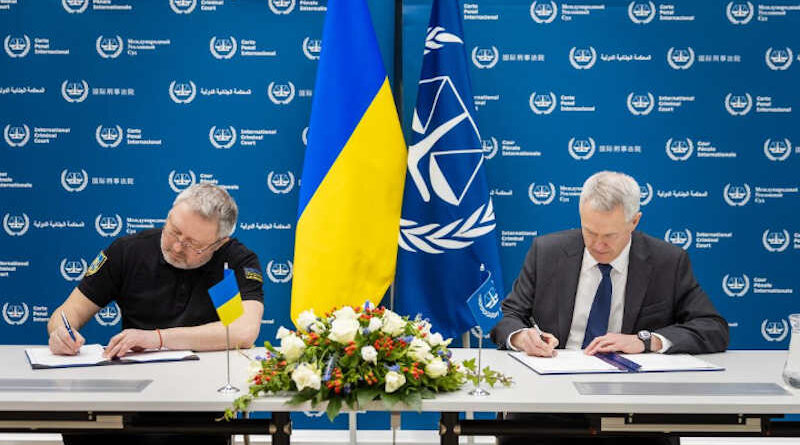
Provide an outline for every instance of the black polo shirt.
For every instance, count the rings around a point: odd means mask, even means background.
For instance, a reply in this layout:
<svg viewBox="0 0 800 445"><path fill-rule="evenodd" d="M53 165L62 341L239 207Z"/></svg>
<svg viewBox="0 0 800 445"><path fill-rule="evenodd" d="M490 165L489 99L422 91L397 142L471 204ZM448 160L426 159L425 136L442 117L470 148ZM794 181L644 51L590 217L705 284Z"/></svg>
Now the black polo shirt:
<svg viewBox="0 0 800 445"><path fill-rule="evenodd" d="M94 260L78 287L81 292L98 306L103 307L116 299L122 314L122 328L151 329L202 325L219 319L208 292L210 287L222 280L225 262L235 273L242 299L263 301L263 280L257 256L234 238L228 241L214 253L210 261L199 268L188 270L176 268L166 262L160 248L161 228L144 231L117 239Z"/></svg>

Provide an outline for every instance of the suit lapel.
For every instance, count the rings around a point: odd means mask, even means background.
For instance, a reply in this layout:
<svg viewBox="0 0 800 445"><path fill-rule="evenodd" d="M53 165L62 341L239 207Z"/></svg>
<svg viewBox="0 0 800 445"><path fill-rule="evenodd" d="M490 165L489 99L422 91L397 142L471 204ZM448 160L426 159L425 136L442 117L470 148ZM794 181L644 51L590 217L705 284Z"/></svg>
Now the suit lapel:
<svg viewBox="0 0 800 445"><path fill-rule="evenodd" d="M564 247L555 272L556 277L558 313L558 327L557 336L561 345L566 345L571 326L579 277L581 268L584 246L580 231L576 231L576 236L569 244Z"/></svg>
<svg viewBox="0 0 800 445"><path fill-rule="evenodd" d="M649 253L640 234L634 231L632 238L629 261L627 281L625 293L624 310L622 328L622 333L632 333L642 305L650 278L652 267L649 261Z"/></svg>

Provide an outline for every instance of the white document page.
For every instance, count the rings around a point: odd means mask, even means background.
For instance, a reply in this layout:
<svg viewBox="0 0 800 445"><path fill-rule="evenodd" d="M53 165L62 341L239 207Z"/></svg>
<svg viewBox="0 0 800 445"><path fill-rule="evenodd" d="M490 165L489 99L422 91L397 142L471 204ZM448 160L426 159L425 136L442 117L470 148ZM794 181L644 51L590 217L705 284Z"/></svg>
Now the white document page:
<svg viewBox="0 0 800 445"><path fill-rule="evenodd" d="M522 352L510 352L509 354L539 374L561 374L584 373L611 373L622 372L616 367L596 357L584 354L583 350L557 350L557 357L539 357L529 356Z"/></svg>

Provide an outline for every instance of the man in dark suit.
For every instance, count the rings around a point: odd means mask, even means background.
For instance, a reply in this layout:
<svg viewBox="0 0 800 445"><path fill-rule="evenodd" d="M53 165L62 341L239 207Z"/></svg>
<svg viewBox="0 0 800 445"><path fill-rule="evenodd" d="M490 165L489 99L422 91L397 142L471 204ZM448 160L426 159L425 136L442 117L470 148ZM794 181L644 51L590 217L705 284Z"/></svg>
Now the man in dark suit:
<svg viewBox="0 0 800 445"><path fill-rule="evenodd" d="M605 171L592 176L584 183L579 204L581 228L538 237L534 240L511 292L502 304L503 317L492 332L492 340L502 348L523 351L530 355L552 356L559 345L568 349L584 349L587 354L602 352L706 353L724 351L729 341L727 322L721 317L694 277L687 253L680 248L635 230L641 216L639 209L640 190L636 181L628 175Z"/></svg>

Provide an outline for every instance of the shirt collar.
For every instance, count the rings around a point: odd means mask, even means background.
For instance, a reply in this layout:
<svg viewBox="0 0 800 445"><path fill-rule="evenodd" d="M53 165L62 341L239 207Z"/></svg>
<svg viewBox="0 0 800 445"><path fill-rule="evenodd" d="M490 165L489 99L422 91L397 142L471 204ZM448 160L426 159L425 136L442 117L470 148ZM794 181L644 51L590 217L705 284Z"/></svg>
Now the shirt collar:
<svg viewBox="0 0 800 445"><path fill-rule="evenodd" d="M614 270L623 274L627 272L631 245L631 241L629 238L629 241L625 247L617 257L610 264ZM597 265L598 261L592 256L586 247L584 247L584 252L582 264L582 270L588 270Z"/></svg>

